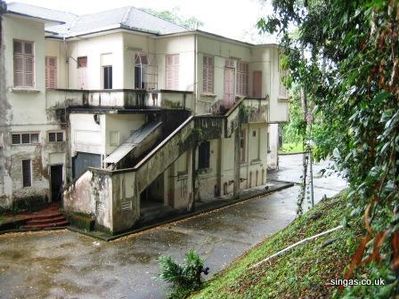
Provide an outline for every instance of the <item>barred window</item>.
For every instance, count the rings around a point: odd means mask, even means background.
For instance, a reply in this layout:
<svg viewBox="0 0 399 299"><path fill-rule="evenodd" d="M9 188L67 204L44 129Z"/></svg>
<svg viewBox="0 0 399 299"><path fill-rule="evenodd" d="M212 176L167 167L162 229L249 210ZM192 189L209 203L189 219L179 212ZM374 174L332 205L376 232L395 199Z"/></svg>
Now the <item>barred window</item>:
<svg viewBox="0 0 399 299"><path fill-rule="evenodd" d="M48 141L51 142L63 142L64 140L64 134L61 130L60 132L49 132L48 135Z"/></svg>
<svg viewBox="0 0 399 299"><path fill-rule="evenodd" d="M28 133L23 132L25 133L13 133L11 136L12 143L13 145L26 144L35 144L39 143L39 133L32 133L26 132Z"/></svg>

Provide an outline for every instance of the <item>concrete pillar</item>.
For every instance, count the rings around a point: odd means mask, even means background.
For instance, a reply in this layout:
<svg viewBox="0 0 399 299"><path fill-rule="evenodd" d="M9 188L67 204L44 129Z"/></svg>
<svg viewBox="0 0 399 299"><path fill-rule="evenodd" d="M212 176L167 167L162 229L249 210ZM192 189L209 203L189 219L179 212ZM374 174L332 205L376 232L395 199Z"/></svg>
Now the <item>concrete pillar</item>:
<svg viewBox="0 0 399 299"><path fill-rule="evenodd" d="M234 133L234 177L233 196L235 197L237 196L240 189L240 137L241 125L239 124L236 129Z"/></svg>

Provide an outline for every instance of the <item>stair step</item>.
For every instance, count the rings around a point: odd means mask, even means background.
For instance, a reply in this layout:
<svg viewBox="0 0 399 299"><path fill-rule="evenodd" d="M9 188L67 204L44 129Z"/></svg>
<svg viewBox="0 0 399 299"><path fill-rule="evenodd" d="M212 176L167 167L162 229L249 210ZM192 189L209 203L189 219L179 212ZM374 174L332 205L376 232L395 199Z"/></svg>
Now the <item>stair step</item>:
<svg viewBox="0 0 399 299"><path fill-rule="evenodd" d="M58 211L52 211L48 212L43 212L36 214L32 215L32 220L35 219L45 219L56 218L63 215Z"/></svg>
<svg viewBox="0 0 399 299"><path fill-rule="evenodd" d="M28 221L27 220L27 225L42 224L56 222L65 220L65 217L63 215L59 214L57 217L41 218L34 218Z"/></svg>
<svg viewBox="0 0 399 299"><path fill-rule="evenodd" d="M51 223L37 224L30 224L22 226L22 229L27 229L27 230L31 229L32 230L36 230L48 228L60 227L64 227L68 225L69 224L68 221L64 220L62 221L55 222Z"/></svg>

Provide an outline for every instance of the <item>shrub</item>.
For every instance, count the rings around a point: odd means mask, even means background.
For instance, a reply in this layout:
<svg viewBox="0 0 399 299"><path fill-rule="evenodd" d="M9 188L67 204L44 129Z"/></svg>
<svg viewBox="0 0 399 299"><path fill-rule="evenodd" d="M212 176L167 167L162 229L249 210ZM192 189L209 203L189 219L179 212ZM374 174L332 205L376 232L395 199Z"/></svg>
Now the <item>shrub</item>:
<svg viewBox="0 0 399 299"><path fill-rule="evenodd" d="M204 269L204 261L194 250L190 250L185 256L184 264L181 265L177 263L169 256L161 256L159 260L160 266L160 278L169 283L172 284L171 289L171 293L169 294L169 298L185 298L193 291L200 289L202 285L201 273L208 274L209 267Z"/></svg>

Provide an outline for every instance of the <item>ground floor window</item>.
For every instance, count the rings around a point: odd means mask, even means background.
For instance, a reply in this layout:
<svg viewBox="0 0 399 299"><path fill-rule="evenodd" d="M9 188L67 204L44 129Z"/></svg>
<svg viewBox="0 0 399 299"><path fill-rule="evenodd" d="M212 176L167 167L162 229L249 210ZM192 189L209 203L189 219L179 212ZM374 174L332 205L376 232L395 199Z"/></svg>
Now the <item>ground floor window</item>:
<svg viewBox="0 0 399 299"><path fill-rule="evenodd" d="M206 141L202 143L201 144L199 147L199 155L198 168L201 169L206 169L210 167L210 145L209 141Z"/></svg>
<svg viewBox="0 0 399 299"><path fill-rule="evenodd" d="M22 171L23 187L30 187L31 185L32 178L31 171L31 160L22 160Z"/></svg>

